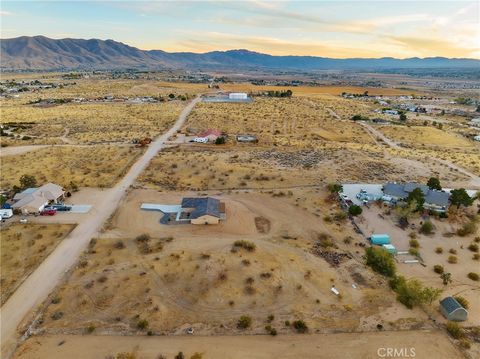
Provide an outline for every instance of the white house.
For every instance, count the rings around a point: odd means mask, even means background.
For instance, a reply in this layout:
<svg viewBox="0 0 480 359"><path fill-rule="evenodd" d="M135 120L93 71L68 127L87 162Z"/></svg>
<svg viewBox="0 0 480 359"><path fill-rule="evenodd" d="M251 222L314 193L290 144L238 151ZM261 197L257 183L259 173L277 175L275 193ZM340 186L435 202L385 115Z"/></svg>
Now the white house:
<svg viewBox="0 0 480 359"><path fill-rule="evenodd" d="M248 97L246 93L230 93L229 95L229 99L232 100L247 100Z"/></svg>

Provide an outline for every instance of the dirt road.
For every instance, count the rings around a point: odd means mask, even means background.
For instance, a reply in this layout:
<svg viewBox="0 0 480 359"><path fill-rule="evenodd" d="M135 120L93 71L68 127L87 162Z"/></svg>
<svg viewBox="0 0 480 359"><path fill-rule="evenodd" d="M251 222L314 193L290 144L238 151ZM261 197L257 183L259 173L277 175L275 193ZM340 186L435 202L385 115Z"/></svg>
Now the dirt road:
<svg viewBox="0 0 480 359"><path fill-rule="evenodd" d="M132 336L125 337L117 336L90 335L86 336L79 335L75 336L62 335L52 336L39 336L30 338L15 354L16 359L36 359L59 358L80 359L113 357L116 353L123 352L135 353L137 358L151 359L158 358L160 354L172 359L181 350L187 359L196 352L203 353L206 358L212 359L229 358L233 359L248 358L266 359L275 358L378 358L393 357L393 355L387 356L387 349L397 349L397 357L425 359L434 358L445 358L454 359L463 357L442 331L402 331L395 332L350 333L303 335L281 335L274 337L265 335L215 336L174 336L162 337Z"/></svg>
<svg viewBox="0 0 480 359"><path fill-rule="evenodd" d="M480 177L449 161L438 158L431 157L433 160L446 166L471 178L470 182L468 184L468 188L476 188L480 187ZM386 145L394 149L401 149L401 146L396 142L385 136L385 135L368 124L364 122L359 122L365 129L375 140L379 139L383 141Z"/></svg>
<svg viewBox="0 0 480 359"><path fill-rule="evenodd" d="M1 337L1 358L8 358L15 347L17 334L16 329L26 315L43 301L59 282L66 271L72 267L91 239L96 236L99 229L115 210L128 189L156 154L164 148L164 144L183 124L191 111L200 98L194 100L184 109L171 129L153 141L145 152L130 169L125 176L119 183L109 190L102 202L98 204L96 210L97 216L90 216L76 227L76 228L23 283L0 309Z"/></svg>

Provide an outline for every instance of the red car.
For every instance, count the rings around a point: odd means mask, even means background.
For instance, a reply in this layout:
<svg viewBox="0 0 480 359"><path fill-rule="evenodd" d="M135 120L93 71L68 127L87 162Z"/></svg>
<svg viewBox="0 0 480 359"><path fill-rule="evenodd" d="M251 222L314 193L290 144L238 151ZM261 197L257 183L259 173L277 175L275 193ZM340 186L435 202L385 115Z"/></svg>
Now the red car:
<svg viewBox="0 0 480 359"><path fill-rule="evenodd" d="M45 216L52 216L56 214L56 210L52 209L46 209L48 210L44 210L40 212L40 215Z"/></svg>

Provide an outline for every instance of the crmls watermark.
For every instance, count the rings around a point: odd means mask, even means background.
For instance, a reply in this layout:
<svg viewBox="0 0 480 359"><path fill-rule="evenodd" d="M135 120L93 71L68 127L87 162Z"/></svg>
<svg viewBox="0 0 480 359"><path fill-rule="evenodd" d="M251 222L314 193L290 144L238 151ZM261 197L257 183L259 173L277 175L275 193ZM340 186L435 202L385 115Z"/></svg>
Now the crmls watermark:
<svg viewBox="0 0 480 359"><path fill-rule="evenodd" d="M377 349L377 353L378 357L383 358L415 358L416 356L415 348L413 347L396 348L390 347L382 347Z"/></svg>

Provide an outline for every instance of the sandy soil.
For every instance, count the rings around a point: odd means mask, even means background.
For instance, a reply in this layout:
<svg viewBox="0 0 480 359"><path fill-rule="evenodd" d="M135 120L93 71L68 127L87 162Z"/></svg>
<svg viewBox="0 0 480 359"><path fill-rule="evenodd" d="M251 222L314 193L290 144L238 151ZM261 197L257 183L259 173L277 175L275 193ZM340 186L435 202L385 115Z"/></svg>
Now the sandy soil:
<svg viewBox="0 0 480 359"><path fill-rule="evenodd" d="M445 221L431 220L436 227L435 233L429 236L422 235L416 231L417 239L420 243L419 252L425 266L418 264L404 264L405 259L416 259L409 255L397 255L397 270L408 278L413 277L419 279L425 283L443 289L442 298L449 295L460 295L466 298L470 303L468 320L462 324L466 326L480 325L480 284L467 278L467 274L472 271L479 272L479 262L472 259L473 253L466 248L473 241L473 236L461 237L455 235L447 237L442 234L455 232L459 225ZM403 230L393 222L391 216L383 215L384 219L378 216L384 211L373 204L370 209L365 209L357 223L367 236L373 233L386 233L390 234L392 244L400 251L408 251L411 229ZM439 275L433 271L433 265L442 265L446 272L451 272L453 282L447 286L443 285ZM457 250L458 264L448 264L449 249ZM445 322L445 318L438 311L438 304L435 304L432 314L438 321ZM416 228L420 227L419 223L421 219L410 220ZM437 247L443 247L443 254L434 253Z"/></svg>
<svg viewBox="0 0 480 359"><path fill-rule="evenodd" d="M2 356L8 356L15 342L16 330L23 318L51 292L67 270L74 264L91 239L97 232L105 221L116 208L127 190L134 182L157 152L163 148L164 142L176 132L184 122L189 113L200 99L196 99L189 104L181 114L173 127L163 135L157 138L130 169L120 182L113 187L108 196L97 208L99 215L90 217L88 221L82 221L75 229L39 266L22 284L2 307L1 316L1 334Z"/></svg>
<svg viewBox="0 0 480 359"><path fill-rule="evenodd" d="M285 335L274 337L265 336L163 337L132 336L128 337L108 336L36 336L31 338L18 349L14 357L16 359L36 359L65 358L74 359L105 358L120 352L135 353L137 358L148 359L157 358L161 354L171 359L181 350L187 358L196 352L201 353L208 359L234 359L255 358L259 359L282 358L327 358L331 359L370 358L385 358L386 348L395 348L403 351L404 355L396 357L413 357L420 359L450 359L463 358L462 354L452 344L445 334L440 331L401 331L399 332L349 333L318 335ZM412 356L412 349L416 355Z"/></svg>
<svg viewBox="0 0 480 359"><path fill-rule="evenodd" d="M18 155L32 151L38 150L47 147L47 145L27 145L25 146L16 146L2 147L0 151L0 157L7 156Z"/></svg>

